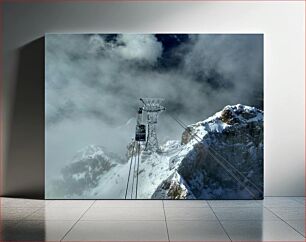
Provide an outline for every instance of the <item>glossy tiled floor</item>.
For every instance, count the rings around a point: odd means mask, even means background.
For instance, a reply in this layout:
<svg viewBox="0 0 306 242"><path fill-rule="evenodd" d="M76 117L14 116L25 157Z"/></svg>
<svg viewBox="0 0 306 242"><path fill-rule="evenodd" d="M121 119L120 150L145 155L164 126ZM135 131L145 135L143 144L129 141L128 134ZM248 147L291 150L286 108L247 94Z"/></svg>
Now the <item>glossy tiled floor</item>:
<svg viewBox="0 0 306 242"><path fill-rule="evenodd" d="M243 241L305 241L305 197L266 197L264 201L148 201L137 201L111 200L107 201L91 200L68 200L64 201L54 200L50 201L6 198L1 198L1 205L0 240L53 241Z"/></svg>

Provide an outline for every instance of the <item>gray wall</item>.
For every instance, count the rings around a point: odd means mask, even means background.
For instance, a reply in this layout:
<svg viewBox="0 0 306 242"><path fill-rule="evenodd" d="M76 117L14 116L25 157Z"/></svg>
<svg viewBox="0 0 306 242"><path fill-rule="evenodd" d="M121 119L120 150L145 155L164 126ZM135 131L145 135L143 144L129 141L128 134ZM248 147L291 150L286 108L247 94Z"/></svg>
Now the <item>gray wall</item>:
<svg viewBox="0 0 306 242"><path fill-rule="evenodd" d="M3 37L3 95L4 99L3 128L3 171L4 187L3 196L43 197L44 187L44 33L77 32L116 32L213 33L265 33L265 195L274 196L297 196L304 195L304 143L304 71L305 63L304 52L304 2L213 2L169 3L155 2L141 3L136 1L124 3L91 2L35 3L3 3L4 32Z"/></svg>

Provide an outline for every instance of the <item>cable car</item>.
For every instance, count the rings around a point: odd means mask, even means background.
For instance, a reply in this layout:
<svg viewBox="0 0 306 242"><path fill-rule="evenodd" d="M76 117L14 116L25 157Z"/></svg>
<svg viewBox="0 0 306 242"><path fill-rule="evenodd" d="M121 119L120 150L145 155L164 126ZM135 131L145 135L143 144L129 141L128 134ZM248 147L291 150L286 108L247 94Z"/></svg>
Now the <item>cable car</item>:
<svg viewBox="0 0 306 242"><path fill-rule="evenodd" d="M138 141L146 141L146 126L142 124L140 124L136 126L136 131L135 140Z"/></svg>
<svg viewBox="0 0 306 242"><path fill-rule="evenodd" d="M142 125L142 108L139 108L138 113L136 129L135 140L138 141L146 141L146 127L143 123Z"/></svg>

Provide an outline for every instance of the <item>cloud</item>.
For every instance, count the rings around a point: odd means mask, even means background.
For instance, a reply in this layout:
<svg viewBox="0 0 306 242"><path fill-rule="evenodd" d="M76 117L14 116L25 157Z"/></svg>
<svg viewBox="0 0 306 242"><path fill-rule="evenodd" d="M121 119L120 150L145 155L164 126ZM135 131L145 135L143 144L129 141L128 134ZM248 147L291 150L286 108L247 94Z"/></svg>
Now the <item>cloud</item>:
<svg viewBox="0 0 306 242"><path fill-rule="evenodd" d="M162 43L158 42L154 35L145 35L124 34L118 35L115 42L105 40L107 36L99 35L94 35L89 38L90 48L93 54L96 53L96 54L100 53L109 58L124 61L128 61L145 62L145 64L154 65L161 56L162 52Z"/></svg>
<svg viewBox="0 0 306 242"><path fill-rule="evenodd" d="M46 36L46 104L47 158L53 162L62 162L74 154L75 150L91 143L95 143L106 146L110 150L117 152L124 153L126 145L134 134L134 125L121 128L128 120L136 115L140 97L160 97L165 98L166 111L160 115L159 130L158 135L161 141L172 138L179 139L182 132L181 127L175 124L168 114L179 117L187 123L193 123L204 119L218 111L226 105L239 103L256 106L262 108L263 84L263 35L191 35L186 38L176 38L176 43L172 46L166 35L160 42L155 35L145 34L141 35L65 34L51 34ZM65 147L64 151L56 152L59 143ZM168 41L166 45L162 43Z"/></svg>
<svg viewBox="0 0 306 242"><path fill-rule="evenodd" d="M159 41L158 43L157 40L153 35L119 35L119 37L117 41L123 45L119 45L116 51L121 57L128 61L130 60L145 61L149 64L155 64L162 53L162 45Z"/></svg>

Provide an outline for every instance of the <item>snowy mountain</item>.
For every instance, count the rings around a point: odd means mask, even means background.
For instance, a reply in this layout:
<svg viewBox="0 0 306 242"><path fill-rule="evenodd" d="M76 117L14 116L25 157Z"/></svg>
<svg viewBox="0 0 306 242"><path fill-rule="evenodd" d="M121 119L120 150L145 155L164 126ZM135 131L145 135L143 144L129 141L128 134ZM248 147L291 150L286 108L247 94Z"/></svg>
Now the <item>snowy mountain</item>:
<svg viewBox="0 0 306 242"><path fill-rule="evenodd" d="M72 159L61 171L61 179L53 181L52 186L48 189L49 193L49 197L56 198L62 197L67 198L83 198L86 191L90 191L99 184L101 177L108 173L112 169L116 167L121 165L127 161L122 158L114 153L106 151L104 147L96 145L90 145L78 151Z"/></svg>
<svg viewBox="0 0 306 242"><path fill-rule="evenodd" d="M182 186L187 188L190 194L199 199L261 199L263 194L263 112L255 108L238 104L233 106L227 106L221 111L209 118L201 122L191 125L183 132L181 142L183 147L180 153L171 161L171 165L175 171L179 174ZM153 198L176 198L169 196L171 193L171 187L161 192L159 187L154 194ZM171 175L162 183L168 183L174 179ZM163 196L167 193L166 197Z"/></svg>
<svg viewBox="0 0 306 242"><path fill-rule="evenodd" d="M161 152L155 153L143 152L144 145L141 146L140 152L138 196L139 199L242 199L261 199L263 182L263 111L255 108L238 104L239 105L228 106L208 119L188 126L182 134L181 141L168 141L160 147ZM135 160L134 141L127 145L126 159L122 159L118 155L105 151L104 147L93 145L89 146L77 153L72 160L62 171L62 179L55 183L58 196L64 196L68 198L124 199L126 191L130 162ZM129 182L128 194L127 198L131 198L133 179L131 178Z"/></svg>

